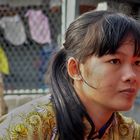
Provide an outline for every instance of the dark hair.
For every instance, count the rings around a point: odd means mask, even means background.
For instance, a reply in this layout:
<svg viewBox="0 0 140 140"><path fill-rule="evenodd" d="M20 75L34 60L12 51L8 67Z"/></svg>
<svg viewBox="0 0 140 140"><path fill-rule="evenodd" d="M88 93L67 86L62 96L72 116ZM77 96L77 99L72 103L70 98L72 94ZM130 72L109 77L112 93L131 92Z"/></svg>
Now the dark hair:
<svg viewBox="0 0 140 140"><path fill-rule="evenodd" d="M80 140L84 139L84 131L83 116L86 116L90 120L87 114L86 110L77 95L73 87L72 79L69 76L67 72L67 62L68 58L72 56L77 59L83 64L88 56L95 55L99 57L108 54L114 54L119 47L121 42L128 34L132 34L135 42L135 46L134 55L140 55L140 26L137 21L125 15L119 13L106 11L92 11L86 13L82 15L73 22L70 25L66 32L65 39L64 48L59 51L54 58L52 63L51 74L52 97L55 107L56 114L57 124L59 135L59 140ZM93 130L94 132L94 124L92 124Z"/></svg>

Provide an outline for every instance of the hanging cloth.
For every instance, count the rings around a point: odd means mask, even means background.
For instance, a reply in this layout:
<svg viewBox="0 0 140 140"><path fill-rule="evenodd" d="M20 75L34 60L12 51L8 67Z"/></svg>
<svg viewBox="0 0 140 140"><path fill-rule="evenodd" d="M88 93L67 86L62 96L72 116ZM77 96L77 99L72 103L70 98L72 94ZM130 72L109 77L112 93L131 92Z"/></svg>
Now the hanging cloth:
<svg viewBox="0 0 140 140"><path fill-rule="evenodd" d="M9 74L9 65L7 57L3 49L2 48L1 46L0 49L0 73L7 74Z"/></svg>
<svg viewBox="0 0 140 140"><path fill-rule="evenodd" d="M26 36L24 26L22 21L18 15L14 15L16 16L9 16L3 17L0 21L0 27L4 29L4 33L5 37L8 41L14 45L22 45L26 40Z"/></svg>
<svg viewBox="0 0 140 140"><path fill-rule="evenodd" d="M32 39L38 43L43 44L47 43L51 43L51 35L49 26L49 22L47 16L43 14L44 13L40 10L31 10L27 11L27 12L25 16L28 17L29 26Z"/></svg>

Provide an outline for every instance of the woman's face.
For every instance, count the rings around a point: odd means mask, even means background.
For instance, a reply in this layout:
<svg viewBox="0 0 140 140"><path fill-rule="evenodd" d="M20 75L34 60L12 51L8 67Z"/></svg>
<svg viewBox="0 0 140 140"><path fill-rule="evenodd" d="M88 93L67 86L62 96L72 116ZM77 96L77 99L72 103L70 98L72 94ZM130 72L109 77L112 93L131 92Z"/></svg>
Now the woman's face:
<svg viewBox="0 0 140 140"><path fill-rule="evenodd" d="M80 80L82 81L80 85L76 86L75 87L75 88L83 102L93 103L94 105L98 105L107 109L114 111L119 111L126 110L130 109L134 102L137 93L140 86L140 57L135 57L133 56L134 48L134 41L132 36L128 36L120 45L120 47L115 54L111 55L106 55L99 58L95 56L93 56L87 59L87 60L84 64L80 64L80 68L81 74L84 80ZM83 81L85 80L89 85L88 85ZM95 87L95 89L93 88L91 87Z"/></svg>

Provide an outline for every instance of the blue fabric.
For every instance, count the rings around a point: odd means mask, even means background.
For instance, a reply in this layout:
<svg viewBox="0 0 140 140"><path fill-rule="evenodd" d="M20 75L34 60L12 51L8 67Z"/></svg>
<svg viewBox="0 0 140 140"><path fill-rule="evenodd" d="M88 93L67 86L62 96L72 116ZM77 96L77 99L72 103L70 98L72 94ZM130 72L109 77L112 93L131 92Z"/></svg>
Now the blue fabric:
<svg viewBox="0 0 140 140"><path fill-rule="evenodd" d="M38 70L39 70L38 80L40 81L39 84L39 88L43 89L46 88L47 88L47 86L45 82L45 74L48 68L48 64L51 59L51 58L56 51L57 51L58 47L55 43L51 43L51 44L48 43L44 45L44 47L43 45L41 50L40 53L40 65Z"/></svg>

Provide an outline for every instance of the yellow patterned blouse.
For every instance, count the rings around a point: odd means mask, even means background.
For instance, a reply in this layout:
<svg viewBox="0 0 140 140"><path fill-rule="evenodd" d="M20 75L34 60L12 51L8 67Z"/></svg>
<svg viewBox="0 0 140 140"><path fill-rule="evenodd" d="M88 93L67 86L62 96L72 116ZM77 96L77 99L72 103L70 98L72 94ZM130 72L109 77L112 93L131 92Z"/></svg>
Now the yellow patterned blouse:
<svg viewBox="0 0 140 140"><path fill-rule="evenodd" d="M58 137L56 124L54 112L50 98L50 95L46 95L36 100L34 100L16 109L0 119L0 140L58 140ZM128 118L125 117L118 113L115 113L115 115L114 119L112 123L106 131L101 140L140 140L140 125L136 124L132 119ZM90 133L91 127L87 120L83 119L84 124L86 125L85 136L85 140L87 140L86 136Z"/></svg>

